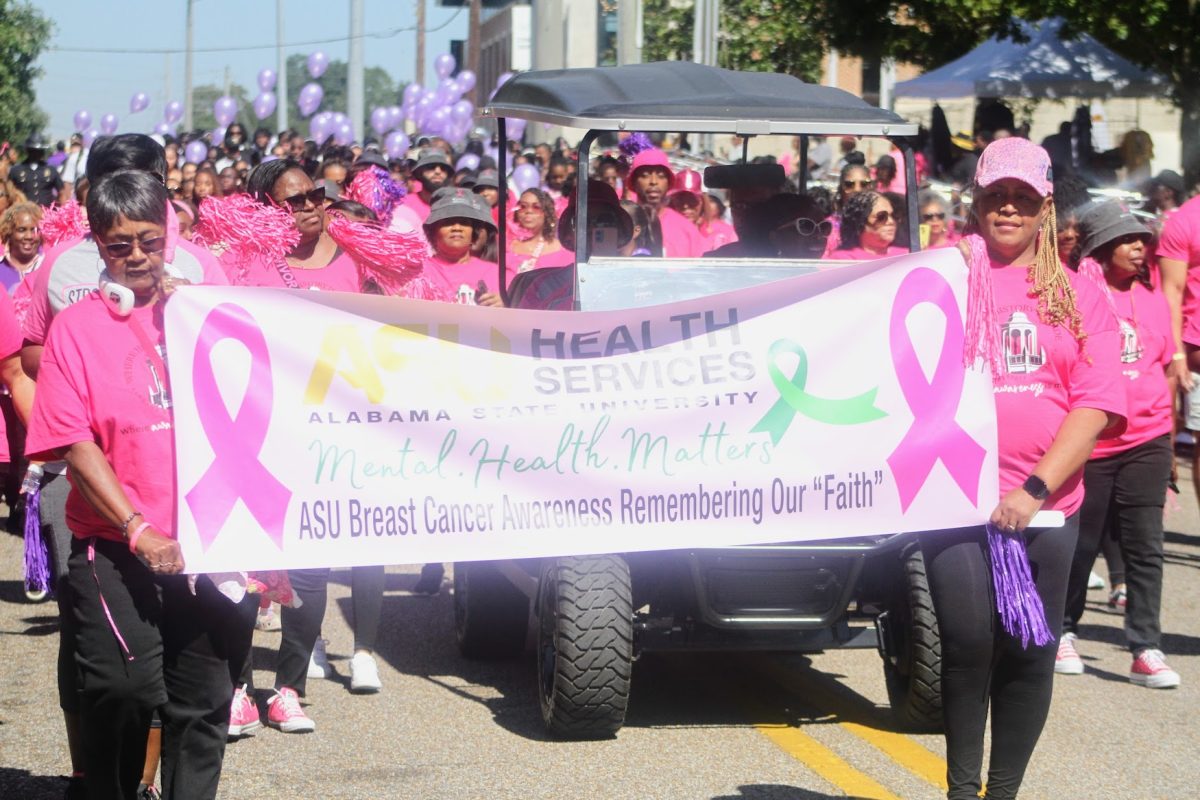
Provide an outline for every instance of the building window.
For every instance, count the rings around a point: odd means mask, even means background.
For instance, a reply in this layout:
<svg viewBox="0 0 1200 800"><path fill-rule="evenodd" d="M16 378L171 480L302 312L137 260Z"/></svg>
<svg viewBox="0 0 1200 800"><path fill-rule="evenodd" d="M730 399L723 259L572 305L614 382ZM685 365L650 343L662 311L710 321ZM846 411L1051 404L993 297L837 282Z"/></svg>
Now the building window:
<svg viewBox="0 0 1200 800"><path fill-rule="evenodd" d="M599 0L597 6L598 10L597 31L597 66L616 66L618 62L617 42L618 22L617 8L619 0Z"/></svg>

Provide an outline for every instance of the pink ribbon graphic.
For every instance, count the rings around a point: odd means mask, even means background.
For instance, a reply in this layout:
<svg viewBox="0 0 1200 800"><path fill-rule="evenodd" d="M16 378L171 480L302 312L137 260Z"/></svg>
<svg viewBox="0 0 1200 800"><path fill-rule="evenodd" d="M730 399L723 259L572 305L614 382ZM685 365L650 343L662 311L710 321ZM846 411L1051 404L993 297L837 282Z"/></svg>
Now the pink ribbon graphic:
<svg viewBox="0 0 1200 800"><path fill-rule="evenodd" d="M258 458L267 433L273 404L273 387L269 352L263 334L249 313L238 305L223 303L210 311L199 332L193 363L193 389L200 422L214 452L213 462L185 498L196 522L202 548L206 550L218 536L239 498L279 548L283 547L283 526L292 493L271 474ZM251 370L246 392L235 417L231 419L212 367L211 353L215 345L225 339L233 339L246 347L251 357Z"/></svg>
<svg viewBox="0 0 1200 800"><path fill-rule="evenodd" d="M902 511L906 512L939 459L967 498L977 504L980 475L986 450L954 421L962 395L964 376L961 356L964 342L963 322L951 286L941 274L928 268L919 268L911 271L902 281L893 305L890 321L890 344L894 368L905 400L914 416L912 426L888 459L900 496ZM945 315L945 333L932 381L927 381L907 330L907 316L918 305L926 302L935 304Z"/></svg>

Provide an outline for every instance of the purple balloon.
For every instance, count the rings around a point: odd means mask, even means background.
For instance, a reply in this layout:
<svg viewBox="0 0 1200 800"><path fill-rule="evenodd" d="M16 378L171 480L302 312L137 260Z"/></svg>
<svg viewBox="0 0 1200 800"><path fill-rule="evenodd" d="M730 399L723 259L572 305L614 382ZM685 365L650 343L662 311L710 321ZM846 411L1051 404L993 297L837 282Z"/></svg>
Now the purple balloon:
<svg viewBox="0 0 1200 800"><path fill-rule="evenodd" d="M519 141L523 138L527 124L527 120L516 118L507 119L507 135L510 140L515 141Z"/></svg>
<svg viewBox="0 0 1200 800"><path fill-rule="evenodd" d="M323 98L323 89L318 83L310 82L301 89L298 99L298 106L303 116L308 116L317 110Z"/></svg>
<svg viewBox="0 0 1200 800"><path fill-rule="evenodd" d="M117 131L119 123L118 117L115 114L109 113L103 116L100 121L100 129L103 134L108 135L112 135Z"/></svg>
<svg viewBox="0 0 1200 800"><path fill-rule="evenodd" d="M457 63L455 58L448 53L442 53L435 58L434 65L435 74L441 79L449 78L454 71Z"/></svg>
<svg viewBox="0 0 1200 800"><path fill-rule="evenodd" d="M171 135L173 128L171 124L164 121L157 123L154 127L154 133L163 136Z"/></svg>
<svg viewBox="0 0 1200 800"><path fill-rule="evenodd" d="M139 113L149 107L150 103L150 97L144 92L138 92L131 96L129 104L130 113Z"/></svg>
<svg viewBox="0 0 1200 800"><path fill-rule="evenodd" d="M164 121L170 124L176 124L182 119L184 110L182 102L174 100L167 103L164 109Z"/></svg>
<svg viewBox="0 0 1200 800"><path fill-rule="evenodd" d="M395 105L387 107L388 121L388 129L397 129L401 127L405 117L405 112L400 106Z"/></svg>
<svg viewBox="0 0 1200 800"><path fill-rule="evenodd" d="M233 98L227 95L223 95L215 100L213 106L213 114L219 126L226 127L232 123L236 117L237 113L237 103Z"/></svg>
<svg viewBox="0 0 1200 800"><path fill-rule="evenodd" d="M451 107L451 114L454 120L460 124L469 124L473 117L474 111L474 106L470 101L464 100L460 100Z"/></svg>
<svg viewBox="0 0 1200 800"><path fill-rule="evenodd" d="M264 90L254 99L252 107L255 115L258 120L262 120L268 117L275 112L277 105L277 99L274 91Z"/></svg>
<svg viewBox="0 0 1200 800"><path fill-rule="evenodd" d="M450 106L461 98L462 90L458 83L453 79L449 79L440 82L437 91L437 98L442 105Z"/></svg>
<svg viewBox="0 0 1200 800"><path fill-rule="evenodd" d="M185 160L189 163L198 164L206 159L208 152L208 146L203 141L197 140L190 141L185 149Z"/></svg>
<svg viewBox="0 0 1200 800"><path fill-rule="evenodd" d="M537 166L530 164L522 164L514 169L512 173L512 178L513 186L520 192L524 192L539 186L540 182L540 171Z"/></svg>
<svg viewBox="0 0 1200 800"><path fill-rule="evenodd" d="M463 70L454 78L464 93L468 92L475 88L477 81L477 76L472 70Z"/></svg>
<svg viewBox="0 0 1200 800"><path fill-rule="evenodd" d="M419 84L414 82L407 85L403 92L403 104L408 105L413 105L419 100L423 93L423 87Z"/></svg>
<svg viewBox="0 0 1200 800"><path fill-rule="evenodd" d="M88 130L92 120L90 113L86 110L81 109L74 113L73 121L76 131L82 132Z"/></svg>
<svg viewBox="0 0 1200 800"><path fill-rule="evenodd" d="M381 136L386 133L390 126L390 117L388 109L384 107L377 107L370 113L370 125L377 135Z"/></svg>
<svg viewBox="0 0 1200 800"><path fill-rule="evenodd" d="M478 169L480 162L479 156L473 153L466 153L459 158L456 164L456 171L464 169L470 170L474 170Z"/></svg>
<svg viewBox="0 0 1200 800"><path fill-rule="evenodd" d="M416 124L421 125L425 121L436 106L436 102L432 98L426 97L422 97L416 104L409 116Z"/></svg>
<svg viewBox="0 0 1200 800"><path fill-rule="evenodd" d="M227 127L227 126L222 125L213 129L208 136L208 141L215 146L219 146L223 143Z"/></svg>
<svg viewBox="0 0 1200 800"><path fill-rule="evenodd" d="M312 117L310 124L310 135L313 140L320 143L327 139L333 131L336 126L333 121L331 112L321 112Z"/></svg>
<svg viewBox="0 0 1200 800"><path fill-rule="evenodd" d="M260 90L265 93L273 91L276 85L277 77L275 71L270 68L264 68L258 72L257 81Z"/></svg>
<svg viewBox="0 0 1200 800"><path fill-rule="evenodd" d="M310 54L306 61L307 70L310 76L314 79L320 78L325 72L329 64L329 60L326 54L322 51L318 50Z"/></svg>
<svg viewBox="0 0 1200 800"><path fill-rule="evenodd" d="M82 132L82 136L85 147L90 147L96 138L101 135L99 131L94 128L90 128Z"/></svg>
<svg viewBox="0 0 1200 800"><path fill-rule="evenodd" d="M339 145L345 146L351 144L354 140L354 131L352 126L348 121L340 123L334 134L334 141Z"/></svg>
<svg viewBox="0 0 1200 800"><path fill-rule="evenodd" d="M409 137L402 131L393 131L385 137L384 144L387 155L391 159L400 159L405 156L410 146Z"/></svg>

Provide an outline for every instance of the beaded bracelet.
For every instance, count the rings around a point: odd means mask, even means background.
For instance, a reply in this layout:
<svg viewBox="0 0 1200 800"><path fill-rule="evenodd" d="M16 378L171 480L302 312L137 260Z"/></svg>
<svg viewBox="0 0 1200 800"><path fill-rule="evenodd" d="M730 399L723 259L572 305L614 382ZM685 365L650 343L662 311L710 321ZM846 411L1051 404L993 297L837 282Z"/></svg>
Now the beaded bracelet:
<svg viewBox="0 0 1200 800"><path fill-rule="evenodd" d="M142 516L142 512L135 510L124 520L120 527L124 536L129 536L128 528L129 524L136 518Z"/></svg>

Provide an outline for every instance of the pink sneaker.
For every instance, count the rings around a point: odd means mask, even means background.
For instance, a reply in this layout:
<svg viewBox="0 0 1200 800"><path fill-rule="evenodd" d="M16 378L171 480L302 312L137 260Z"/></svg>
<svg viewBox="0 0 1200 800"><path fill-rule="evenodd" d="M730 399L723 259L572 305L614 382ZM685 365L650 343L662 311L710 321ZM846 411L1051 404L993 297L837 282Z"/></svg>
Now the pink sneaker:
<svg viewBox="0 0 1200 800"><path fill-rule="evenodd" d="M301 707L297 693L291 687L281 687L267 703L267 723L285 733L311 732L315 730L315 722L305 714Z"/></svg>
<svg viewBox="0 0 1200 800"><path fill-rule="evenodd" d="M235 690L231 708L231 715L228 733L228 738L233 738L248 735L261 726L259 713L254 701L245 690L245 684Z"/></svg>
<svg viewBox="0 0 1200 800"><path fill-rule="evenodd" d="M1076 675L1083 674L1084 666L1075 646L1077 638L1074 633L1067 632L1062 635L1059 642L1054 670L1058 674Z"/></svg>
<svg viewBox="0 0 1200 800"><path fill-rule="evenodd" d="M1180 675L1166 664L1164 654L1158 649L1148 649L1142 651L1135 656L1129 674L1130 681L1136 685L1157 689L1178 687L1181 682Z"/></svg>

